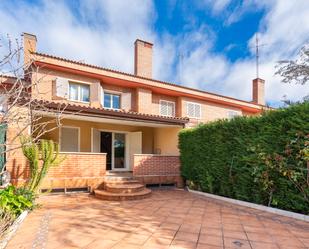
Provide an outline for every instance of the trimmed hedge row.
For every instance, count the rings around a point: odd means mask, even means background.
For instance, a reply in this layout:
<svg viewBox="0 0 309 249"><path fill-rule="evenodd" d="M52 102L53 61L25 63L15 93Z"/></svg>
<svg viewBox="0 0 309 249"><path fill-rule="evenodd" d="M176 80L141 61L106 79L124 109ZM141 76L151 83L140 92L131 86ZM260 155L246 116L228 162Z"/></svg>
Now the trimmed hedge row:
<svg viewBox="0 0 309 249"><path fill-rule="evenodd" d="M255 172L261 167L265 167L265 161L261 160L259 155L263 153L267 155L277 154L282 156L287 147L287 145L296 138L298 134L309 135L309 102L304 103L295 105L273 111L268 111L257 117L237 117L231 120L221 120L206 124L204 124L192 129L185 129L179 133L179 144L182 176L191 182L194 187L203 191L227 197L275 207L287 210L308 214L309 210L308 202L304 196L290 179L282 174L274 173L270 176L265 176L265 172L261 175L267 178L272 187L271 199L269 196L269 189L257 179ZM291 163L307 174L307 165L305 161L301 162L296 160ZM309 188L303 190L309 192Z"/></svg>

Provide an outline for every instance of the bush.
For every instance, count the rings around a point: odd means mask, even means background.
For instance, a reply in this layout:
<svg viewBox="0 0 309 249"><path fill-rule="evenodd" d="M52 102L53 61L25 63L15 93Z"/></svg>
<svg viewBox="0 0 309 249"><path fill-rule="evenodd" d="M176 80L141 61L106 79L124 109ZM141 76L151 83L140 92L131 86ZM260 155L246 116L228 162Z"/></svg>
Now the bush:
<svg viewBox="0 0 309 249"><path fill-rule="evenodd" d="M192 182L191 184L200 190L223 196L275 207L287 210L308 214L309 210L308 194L309 194L307 163L308 159L309 109L309 101L282 109L268 111L257 117L237 117L231 120L223 120L201 125L196 128L183 130L179 135L179 144L181 164L181 171L184 178Z"/></svg>
<svg viewBox="0 0 309 249"><path fill-rule="evenodd" d="M33 193L23 188L17 189L12 185L3 190L0 190L0 208L2 213L7 213L11 214L16 217L21 214L24 210L30 210L34 208L34 201L35 197Z"/></svg>

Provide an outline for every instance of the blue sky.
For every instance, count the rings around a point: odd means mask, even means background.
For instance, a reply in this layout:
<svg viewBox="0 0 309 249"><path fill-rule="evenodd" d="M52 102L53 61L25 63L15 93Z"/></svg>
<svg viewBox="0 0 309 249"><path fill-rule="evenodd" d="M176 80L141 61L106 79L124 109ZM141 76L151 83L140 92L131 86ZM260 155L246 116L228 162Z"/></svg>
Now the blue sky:
<svg viewBox="0 0 309 249"><path fill-rule="evenodd" d="M309 0L290 1L282 0L195 0L189 1L165 0L133 0L129 1L117 0L92 0L74 1L30 0L26 1L2 0L0 4L0 36L3 40L7 33L12 37L18 37L23 31L37 34L39 51L127 72L133 72L133 43L137 37L154 43L154 78L251 101L252 81L255 76L255 62L254 45L255 35L258 34L261 43L266 45L261 48L260 77L266 79L266 101L275 106L280 105L283 95L292 100L298 100L309 93L309 86L299 86L283 84L278 77L274 76L276 61L284 59L293 59L302 45L309 41Z"/></svg>

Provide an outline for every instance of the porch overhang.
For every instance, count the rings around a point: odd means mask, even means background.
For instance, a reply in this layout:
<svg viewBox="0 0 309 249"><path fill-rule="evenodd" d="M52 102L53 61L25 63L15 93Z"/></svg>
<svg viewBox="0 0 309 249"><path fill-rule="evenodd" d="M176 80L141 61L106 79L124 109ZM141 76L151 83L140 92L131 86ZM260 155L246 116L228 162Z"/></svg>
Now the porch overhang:
<svg viewBox="0 0 309 249"><path fill-rule="evenodd" d="M116 110L101 108L62 103L52 102L48 101L38 100L38 103L41 103L45 107L41 110L34 110L43 114L43 115L52 117L61 113L62 117L70 119L84 120L96 122L115 123L120 120L122 124L130 125L147 126L157 127L168 126L184 127L187 122L189 122L189 118L172 117L168 117L157 115L146 114L129 111L129 112L122 110Z"/></svg>

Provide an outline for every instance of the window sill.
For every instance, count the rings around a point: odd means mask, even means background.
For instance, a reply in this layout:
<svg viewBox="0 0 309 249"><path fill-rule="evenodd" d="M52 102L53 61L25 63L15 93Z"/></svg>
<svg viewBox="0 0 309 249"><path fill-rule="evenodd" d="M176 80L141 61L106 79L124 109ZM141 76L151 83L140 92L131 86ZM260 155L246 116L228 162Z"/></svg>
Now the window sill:
<svg viewBox="0 0 309 249"><path fill-rule="evenodd" d="M90 104L90 101L86 102L88 101L82 101L69 99L67 100L71 102L77 103Z"/></svg>

